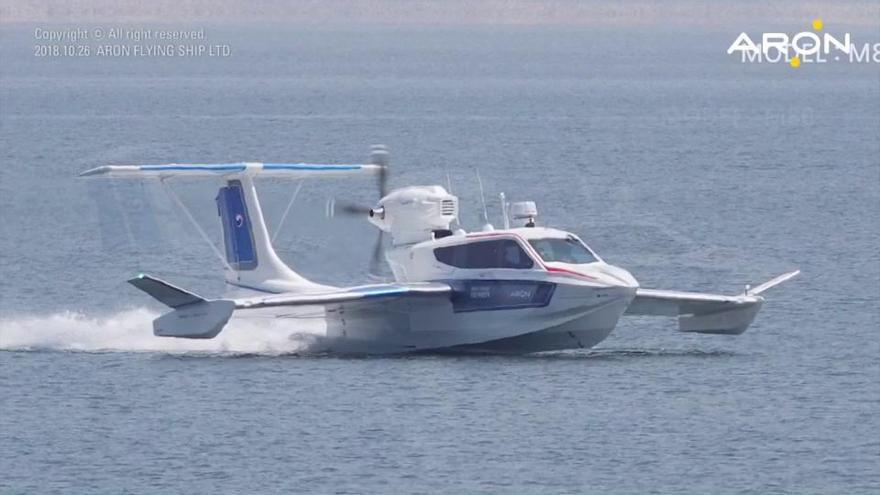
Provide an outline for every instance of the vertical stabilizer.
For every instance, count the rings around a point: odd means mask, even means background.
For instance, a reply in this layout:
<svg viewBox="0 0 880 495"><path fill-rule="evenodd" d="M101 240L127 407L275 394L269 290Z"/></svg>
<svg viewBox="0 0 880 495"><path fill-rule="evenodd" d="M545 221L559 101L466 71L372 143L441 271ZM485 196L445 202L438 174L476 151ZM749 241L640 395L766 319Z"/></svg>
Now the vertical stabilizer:
<svg viewBox="0 0 880 495"><path fill-rule="evenodd" d="M266 225L253 181L249 176L244 176L230 181L218 191L216 201L223 231L226 260L232 270L227 273L227 282L242 287L272 292L302 291L328 288L310 281L295 272L280 259L271 244L271 238Z"/></svg>

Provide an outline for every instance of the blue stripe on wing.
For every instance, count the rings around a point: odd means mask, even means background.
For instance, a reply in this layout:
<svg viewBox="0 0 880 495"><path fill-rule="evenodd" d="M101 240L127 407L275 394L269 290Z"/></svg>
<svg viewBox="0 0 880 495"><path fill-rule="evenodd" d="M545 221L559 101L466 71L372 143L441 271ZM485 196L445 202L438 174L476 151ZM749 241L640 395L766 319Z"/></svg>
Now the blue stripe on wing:
<svg viewBox="0 0 880 495"><path fill-rule="evenodd" d="M410 291L408 287L393 286L389 287L363 287L349 290L349 292L362 294L364 298L389 296L406 294Z"/></svg>
<svg viewBox="0 0 880 495"><path fill-rule="evenodd" d="M263 163L263 170L358 170L362 168L362 165L348 164L316 164L298 163L294 164L290 163Z"/></svg>
<svg viewBox="0 0 880 495"><path fill-rule="evenodd" d="M156 165L140 165L138 168L143 171L205 171L228 172L240 172L245 171L247 167L245 163L227 163L223 164L178 164ZM298 163L263 163L263 170L321 171L346 170L360 170L363 165L351 164L320 164Z"/></svg>
<svg viewBox="0 0 880 495"><path fill-rule="evenodd" d="M286 306L341 304L385 298L427 296L440 296L449 294L452 289L449 285L442 283L423 283L412 286L408 285L391 284L375 285L356 287L336 291L320 293L285 293L269 296L264 296L235 300L238 309Z"/></svg>
<svg viewBox="0 0 880 495"><path fill-rule="evenodd" d="M137 168L142 171L207 171L228 172L232 171L241 172L246 170L246 165L243 163L230 163L228 164L188 164L158 165L141 165Z"/></svg>

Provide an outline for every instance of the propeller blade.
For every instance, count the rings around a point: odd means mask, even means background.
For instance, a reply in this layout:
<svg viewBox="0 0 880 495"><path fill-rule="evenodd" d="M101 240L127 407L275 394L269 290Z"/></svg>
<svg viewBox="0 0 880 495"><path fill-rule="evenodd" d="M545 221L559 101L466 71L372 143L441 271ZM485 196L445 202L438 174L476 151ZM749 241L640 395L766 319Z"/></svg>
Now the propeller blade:
<svg viewBox="0 0 880 495"><path fill-rule="evenodd" d="M388 194L389 162L389 153L387 149L384 145L372 145L369 163L380 167L377 176L377 187L379 195L379 199L383 198ZM337 214L352 215L361 216L370 214L371 207L349 202L339 202L332 198L327 202L327 217L332 218Z"/></svg>
<svg viewBox="0 0 880 495"><path fill-rule="evenodd" d="M366 206L350 203L345 203L347 204L337 205L337 213L341 213L360 216L369 214L371 208Z"/></svg>
<svg viewBox="0 0 880 495"><path fill-rule="evenodd" d="M387 164L383 165L379 172L378 177L378 183L379 195L380 199L385 197L388 193L388 168Z"/></svg>
<svg viewBox="0 0 880 495"><path fill-rule="evenodd" d="M334 198L330 198L327 202L326 209L326 214L327 218L333 218L337 215L362 216L369 215L371 208L360 204L338 201Z"/></svg>
<svg viewBox="0 0 880 495"><path fill-rule="evenodd" d="M369 267L369 274L375 278L381 278L382 274L384 243L384 231L380 230L376 239Z"/></svg>
<svg viewBox="0 0 880 495"><path fill-rule="evenodd" d="M372 145L369 163L379 166L376 184L380 199L384 198L389 192L388 188L389 176L389 151L384 145ZM332 197L327 203L327 218L333 218L336 214L358 216L364 216L371 215L374 210L369 207L354 203L334 200ZM369 273L371 277L378 280L385 278L383 271L384 261L384 232L380 229L375 243L369 265ZM385 210L381 207L375 209L376 214L383 215Z"/></svg>
<svg viewBox="0 0 880 495"><path fill-rule="evenodd" d="M386 196L388 192L388 167L390 160L390 156L387 146L379 144L371 146L370 163L381 166L378 176L378 181L379 197L382 198Z"/></svg>
<svg viewBox="0 0 880 495"><path fill-rule="evenodd" d="M379 194L379 199L384 198L388 193L389 166L390 156L387 148L383 145L373 145L370 158L373 164L381 165L377 179L377 186ZM384 231L379 230L370 262L369 273L375 278L382 278L383 274L384 258Z"/></svg>

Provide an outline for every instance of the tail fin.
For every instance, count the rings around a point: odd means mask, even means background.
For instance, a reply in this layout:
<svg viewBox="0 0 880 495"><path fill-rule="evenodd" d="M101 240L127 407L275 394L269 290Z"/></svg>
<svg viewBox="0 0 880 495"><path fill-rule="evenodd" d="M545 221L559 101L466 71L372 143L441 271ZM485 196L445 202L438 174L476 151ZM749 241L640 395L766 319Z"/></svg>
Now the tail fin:
<svg viewBox="0 0 880 495"><path fill-rule="evenodd" d="M175 309L186 305L207 301L202 297L161 280L144 274L140 274L136 277L128 280L129 283L146 293L165 305Z"/></svg>
<svg viewBox="0 0 880 495"><path fill-rule="evenodd" d="M239 179L231 180L217 192L216 202L223 230L226 259L232 270L227 276L227 282L237 286L271 292L299 291L313 289L321 289L326 287L312 282L293 271L278 257L271 244L271 238L266 225L253 181L249 176L243 176Z"/></svg>

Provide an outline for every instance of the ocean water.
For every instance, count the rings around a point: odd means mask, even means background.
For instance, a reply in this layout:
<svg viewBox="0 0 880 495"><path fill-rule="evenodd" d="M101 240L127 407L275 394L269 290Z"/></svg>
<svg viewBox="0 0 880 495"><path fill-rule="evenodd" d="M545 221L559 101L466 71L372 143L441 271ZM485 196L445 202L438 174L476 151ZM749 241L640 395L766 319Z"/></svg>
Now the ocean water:
<svg viewBox="0 0 880 495"><path fill-rule="evenodd" d="M644 28L479 27L443 28L208 25L209 40L231 45L230 58L35 58L32 25L0 26L0 493L852 493L880 493L880 64L744 65L724 52L740 29L693 32ZM286 328L237 325L209 343L152 338L149 324L163 309L123 282L134 273L148 272L210 296L223 291L220 266L210 249L153 185L97 183L76 179L77 172L107 163L270 161L350 162L363 160L374 142L392 148L392 186L448 183L462 199L464 225L476 228L480 210L475 168L484 180L490 213L498 224L498 195L538 202L541 222L577 232L610 263L628 267L645 287L734 292L796 267L803 275L771 291L753 327L739 337L678 334L673 320L628 318L597 349L523 357L451 356L376 357L318 356L308 353L309 336L320 331L320 322L305 320ZM275 242L284 259L311 279L340 284L363 282L375 232L364 222L323 218L328 197L377 200L372 183L355 179L330 183L306 182ZM208 235L217 236L213 185L187 182L174 185ZM295 185L263 182L261 191L270 225L278 225ZM875 28L861 38L880 38Z"/></svg>

